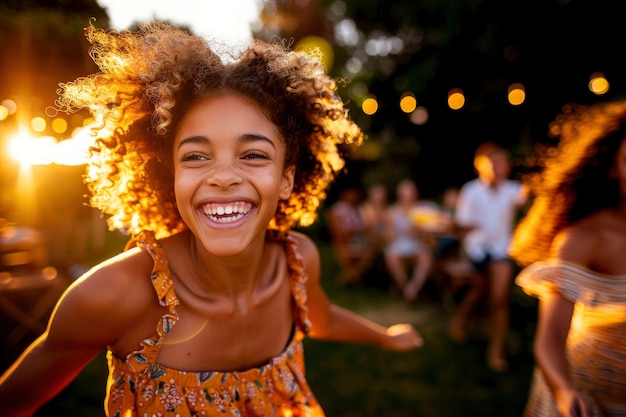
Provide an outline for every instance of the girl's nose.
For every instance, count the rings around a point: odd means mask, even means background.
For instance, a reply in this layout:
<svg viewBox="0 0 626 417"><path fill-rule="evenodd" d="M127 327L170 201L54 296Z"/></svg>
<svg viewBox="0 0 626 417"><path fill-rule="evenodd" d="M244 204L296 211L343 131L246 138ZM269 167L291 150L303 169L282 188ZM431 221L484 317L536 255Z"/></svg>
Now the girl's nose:
<svg viewBox="0 0 626 417"><path fill-rule="evenodd" d="M238 167L234 164L230 163L219 163L214 166L207 176L207 181L210 185L226 189L240 184L243 182L243 178Z"/></svg>

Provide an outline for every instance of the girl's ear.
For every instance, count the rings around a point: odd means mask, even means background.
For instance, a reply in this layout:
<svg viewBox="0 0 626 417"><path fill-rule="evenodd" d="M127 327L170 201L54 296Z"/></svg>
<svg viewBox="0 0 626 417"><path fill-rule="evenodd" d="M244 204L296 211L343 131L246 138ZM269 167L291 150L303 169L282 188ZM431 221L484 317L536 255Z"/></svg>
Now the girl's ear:
<svg viewBox="0 0 626 417"><path fill-rule="evenodd" d="M283 175L281 181L279 196L282 199L288 199L290 196L293 188L295 176L295 172L296 170L295 165L291 165L283 170Z"/></svg>

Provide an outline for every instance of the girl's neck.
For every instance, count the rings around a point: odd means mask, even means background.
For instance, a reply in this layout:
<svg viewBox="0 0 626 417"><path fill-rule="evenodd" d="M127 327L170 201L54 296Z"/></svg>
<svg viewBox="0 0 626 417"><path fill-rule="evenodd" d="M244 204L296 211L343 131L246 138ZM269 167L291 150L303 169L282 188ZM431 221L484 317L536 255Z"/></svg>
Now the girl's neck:
<svg viewBox="0 0 626 417"><path fill-rule="evenodd" d="M257 243L252 245L240 254L226 257L218 256L208 253L201 243L190 231L188 235L189 261L189 271L199 286L211 291L217 291L221 293L238 293L252 290L260 274L267 245L264 239L259 239Z"/></svg>

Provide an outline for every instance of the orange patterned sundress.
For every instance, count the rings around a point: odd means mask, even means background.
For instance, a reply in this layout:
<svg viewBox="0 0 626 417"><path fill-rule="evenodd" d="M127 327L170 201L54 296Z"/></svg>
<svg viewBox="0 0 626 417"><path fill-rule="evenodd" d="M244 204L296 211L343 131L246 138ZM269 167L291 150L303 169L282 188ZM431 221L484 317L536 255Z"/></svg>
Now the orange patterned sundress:
<svg viewBox="0 0 626 417"><path fill-rule="evenodd" d="M524 269L516 279L516 283L527 293L538 298L550 291L557 291L567 299L575 303L574 311L566 345L566 353L576 388L588 394L594 401L598 409L596 415L608 417L626 416L626 276L608 276L587 269L575 264L561 261L537 262ZM541 371L537 368L534 373L530 393L524 416L559 416L550 391Z"/></svg>
<svg viewBox="0 0 626 417"><path fill-rule="evenodd" d="M324 417L324 413L311 391L305 378L305 367L302 341L309 327L305 303L306 297L304 264L292 237L269 231L266 238L281 241L286 251L296 321L293 336L284 351L263 366L243 371L221 372L187 372L161 366L156 361L164 337L177 321L176 306L180 303L175 293L165 252L151 233L143 233L133 242L152 256L154 263L151 279L161 304L168 307L168 311L159 322L154 336L143 341L140 348L124 358L117 357L109 349L107 356L109 371L105 408L107 417L226 416Z"/></svg>

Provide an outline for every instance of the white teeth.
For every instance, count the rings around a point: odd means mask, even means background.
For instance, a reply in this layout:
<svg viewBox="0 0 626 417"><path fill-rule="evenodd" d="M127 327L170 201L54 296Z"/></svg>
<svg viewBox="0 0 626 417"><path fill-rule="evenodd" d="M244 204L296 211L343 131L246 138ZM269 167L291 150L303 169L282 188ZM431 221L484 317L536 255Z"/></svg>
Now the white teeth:
<svg viewBox="0 0 626 417"><path fill-rule="evenodd" d="M251 210L253 204L245 202L235 202L233 203L229 203L224 205L211 203L204 206L203 211L211 220L220 223L230 223L240 219Z"/></svg>
<svg viewBox="0 0 626 417"><path fill-rule="evenodd" d="M245 215L240 213L233 216L227 217L220 217L212 216L210 215L209 217L212 221L225 224L226 223L230 223L238 220L244 216Z"/></svg>

